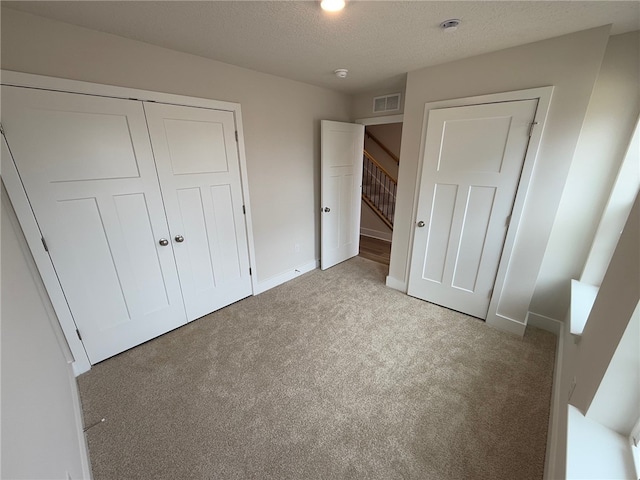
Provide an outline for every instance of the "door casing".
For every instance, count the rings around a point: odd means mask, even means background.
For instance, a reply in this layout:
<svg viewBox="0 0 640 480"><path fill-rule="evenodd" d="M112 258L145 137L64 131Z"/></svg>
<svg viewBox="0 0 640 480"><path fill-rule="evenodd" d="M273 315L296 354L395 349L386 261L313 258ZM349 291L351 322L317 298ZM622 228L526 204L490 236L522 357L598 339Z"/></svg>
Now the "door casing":
<svg viewBox="0 0 640 480"><path fill-rule="evenodd" d="M2 85L32 88L47 90L162 103L213 109L233 112L238 139L237 143L243 200L246 210L245 221L250 264L253 274L251 278L253 295L257 293L257 280L252 225L243 128L240 104L214 100L99 84L2 70L0 72ZM73 369L76 376L89 370L91 365L82 343L77 335L75 324L50 258L43 247L40 231L15 165L9 156L3 154L0 174L15 210L33 256L57 315L73 356ZM2 137L3 152L7 152L5 141Z"/></svg>
<svg viewBox="0 0 640 480"><path fill-rule="evenodd" d="M538 88L440 101L427 103L424 110L416 188L414 194L412 210L412 221L404 280L403 284L388 276L387 281L387 286L407 292L407 290L416 225L418 204L423 168L425 149L425 142L428 125L429 112L434 109L477 105L512 101L538 99L538 106L534 120L534 125L525 157L521 176L514 202L511 219L507 232L486 320L487 324L499 329L523 336L527 324L499 313L501 297L510 263L511 257L524 209L526 199L539 150L549 110L554 88L552 85ZM390 262L394 262L393 251Z"/></svg>

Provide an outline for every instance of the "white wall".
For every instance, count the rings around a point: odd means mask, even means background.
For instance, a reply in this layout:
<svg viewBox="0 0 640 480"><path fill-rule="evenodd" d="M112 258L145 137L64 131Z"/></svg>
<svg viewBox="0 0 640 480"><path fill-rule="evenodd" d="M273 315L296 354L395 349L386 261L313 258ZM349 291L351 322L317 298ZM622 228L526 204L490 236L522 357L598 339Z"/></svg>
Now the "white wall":
<svg viewBox="0 0 640 480"><path fill-rule="evenodd" d="M555 219L530 310L558 319L564 318L569 302L568 278L579 278L586 261L600 219L619 168L632 135L640 109L640 31L610 37L594 89ZM602 277L586 280L599 286ZM607 268L605 264L601 271L601 276Z"/></svg>
<svg viewBox="0 0 640 480"><path fill-rule="evenodd" d="M389 275L394 283L404 283L408 272L409 245L412 225L424 106L428 102L518 90L553 85L555 90L523 214L523 218L515 242L510 270L507 274L504 291L498 306L498 313L519 322L525 321L555 216L590 98L608 40L609 26L597 28L408 73L399 178L399 192ZM536 298L536 304L544 306L538 313L556 312L557 307L547 302L546 298ZM572 250L565 250L565 255L573 255Z"/></svg>
<svg viewBox="0 0 640 480"><path fill-rule="evenodd" d="M1 454L2 460L0 476L5 479L77 479L90 477L80 413L80 408L77 387L69 360L70 355L56 318L5 191L2 186L1 239L2 312L1 335L1 388L2 392L1 415Z"/></svg>
<svg viewBox="0 0 640 480"><path fill-rule="evenodd" d="M351 119L351 97L340 93L131 40L3 8L2 13L2 69L17 71L240 103L242 107L258 278L259 282L291 271L298 266L307 264L319 258L320 203L319 174L319 121L323 119L346 121ZM295 253L295 244L299 244L301 252Z"/></svg>

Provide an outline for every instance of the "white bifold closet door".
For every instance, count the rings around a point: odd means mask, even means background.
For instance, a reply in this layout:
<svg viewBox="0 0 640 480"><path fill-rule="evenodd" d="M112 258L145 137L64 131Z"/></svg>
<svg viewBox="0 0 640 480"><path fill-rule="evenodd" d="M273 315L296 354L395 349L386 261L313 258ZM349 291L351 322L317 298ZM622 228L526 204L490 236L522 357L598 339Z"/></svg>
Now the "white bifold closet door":
<svg viewBox="0 0 640 480"><path fill-rule="evenodd" d="M247 238L243 210L239 163L236 145L234 115L230 112L145 102L145 110L174 249L188 320L192 320L252 294L250 277Z"/></svg>
<svg viewBox="0 0 640 480"><path fill-rule="evenodd" d="M155 337L225 305L251 294L247 245L242 208L242 199L232 113L177 106L181 118L166 120L161 106L149 110L149 123L153 125L153 150L143 103L138 101L2 86L2 120L6 138L63 291L91 363L95 363ZM233 171L224 179L212 179L210 171ZM162 172L163 199L153 154L158 151L158 171Z"/></svg>

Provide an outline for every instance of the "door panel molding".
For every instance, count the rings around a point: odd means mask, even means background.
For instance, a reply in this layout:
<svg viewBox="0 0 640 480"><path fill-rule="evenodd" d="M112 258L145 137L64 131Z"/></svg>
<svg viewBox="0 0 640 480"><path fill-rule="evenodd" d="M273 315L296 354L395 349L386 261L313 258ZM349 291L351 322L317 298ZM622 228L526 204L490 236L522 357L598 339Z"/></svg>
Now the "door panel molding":
<svg viewBox="0 0 640 480"><path fill-rule="evenodd" d="M538 155L554 89L553 85L536 88L493 94L438 101L425 104L417 176L417 181L412 208L413 229L409 237L408 256L404 277L402 280L387 276L386 282L388 286L405 292L407 291L413 250L419 198L424 165L424 158L426 147L426 134L428 127L429 115L432 110L455 107L459 107L526 100L539 100L534 119L535 125L532 129L513 206L509 227L506 236L486 319L486 323L499 329L523 336L526 326L526 319L514 319L500 312L504 301L502 294L509 269L510 263L534 169ZM531 297L534 292L524 292Z"/></svg>
<svg viewBox="0 0 640 480"><path fill-rule="evenodd" d="M242 200L246 212L243 216L249 253L249 264L253 272L251 279L251 294L257 294L257 273L249 191L241 107L236 103L129 88L1 70L1 85L12 86L51 91L81 94L103 97L153 102L228 111L233 113L233 120L237 134L236 148L239 162ZM89 370L91 365L82 343L76 333L76 327L63 291L58 280L56 272L49 256L42 246L41 233L21 180L6 143L3 137L2 142L2 166L1 175L14 208L50 297L73 357L70 361L76 376Z"/></svg>

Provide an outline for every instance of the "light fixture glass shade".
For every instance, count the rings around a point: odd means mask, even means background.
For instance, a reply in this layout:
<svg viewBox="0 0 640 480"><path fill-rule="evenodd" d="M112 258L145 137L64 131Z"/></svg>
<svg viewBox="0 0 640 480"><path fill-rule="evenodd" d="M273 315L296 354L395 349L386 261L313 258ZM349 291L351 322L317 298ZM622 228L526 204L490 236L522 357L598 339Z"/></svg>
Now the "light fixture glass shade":
<svg viewBox="0 0 640 480"><path fill-rule="evenodd" d="M342 10L345 6L345 0L322 0L320 5L323 10L333 12Z"/></svg>

